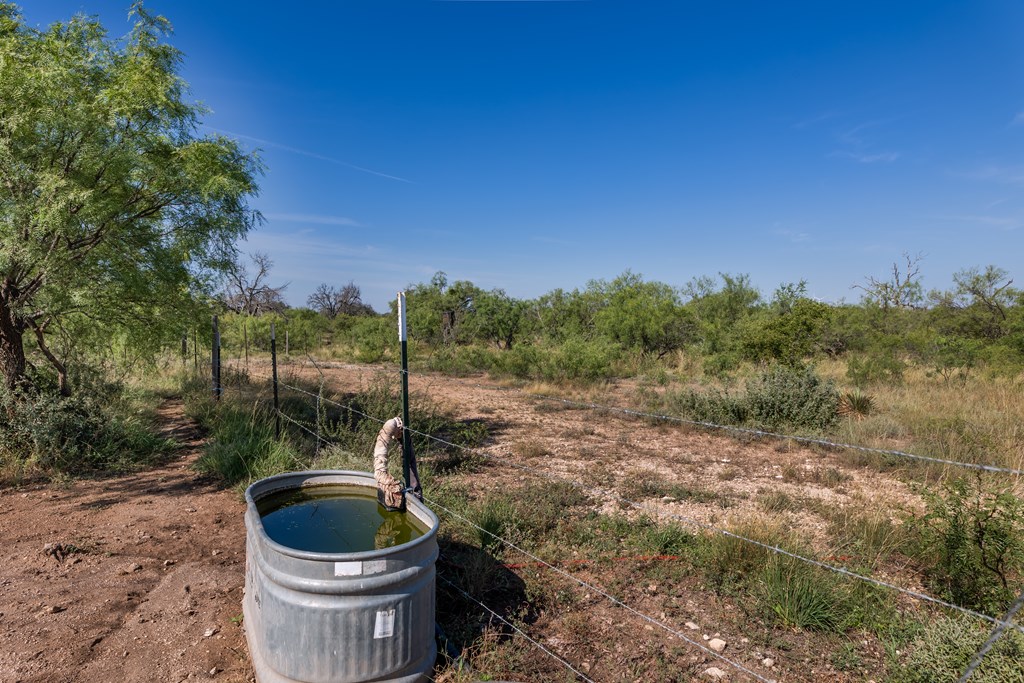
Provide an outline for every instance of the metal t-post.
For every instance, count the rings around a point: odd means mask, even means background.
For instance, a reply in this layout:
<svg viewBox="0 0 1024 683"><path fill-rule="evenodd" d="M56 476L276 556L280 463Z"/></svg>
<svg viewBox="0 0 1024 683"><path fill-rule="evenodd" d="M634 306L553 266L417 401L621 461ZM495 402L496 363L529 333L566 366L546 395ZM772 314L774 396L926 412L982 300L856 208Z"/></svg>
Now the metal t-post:
<svg viewBox="0 0 1024 683"><path fill-rule="evenodd" d="M276 344L275 323L271 322L270 330L271 342L272 366L273 389L275 416L275 438L280 439L280 416L279 405L278 382L278 376L276 350Z"/></svg>
<svg viewBox="0 0 1024 683"><path fill-rule="evenodd" d="M218 316L213 315L213 334L212 357L212 369L214 388L213 386L215 400L220 400L221 396L221 390L220 343L220 335L218 321Z"/></svg>
<svg viewBox="0 0 1024 683"><path fill-rule="evenodd" d="M411 451L411 438L409 421L408 374L407 330L406 321L406 296L404 292L399 292L398 298L399 337L401 358L402 413L403 429L402 443L403 457L403 473L406 488L412 487L410 472L409 455Z"/></svg>

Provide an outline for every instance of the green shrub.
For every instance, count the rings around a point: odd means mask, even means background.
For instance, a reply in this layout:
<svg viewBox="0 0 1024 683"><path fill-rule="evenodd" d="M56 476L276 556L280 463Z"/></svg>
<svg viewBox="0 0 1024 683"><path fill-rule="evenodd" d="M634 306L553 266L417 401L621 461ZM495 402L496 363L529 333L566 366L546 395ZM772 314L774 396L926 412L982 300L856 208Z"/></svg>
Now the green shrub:
<svg viewBox="0 0 1024 683"><path fill-rule="evenodd" d="M804 429L826 431L832 428L838 420L839 394L832 382L819 379L811 367L797 368L779 365L768 369L746 383L746 395L738 396L714 389L701 392L686 390L676 393L667 393L664 400L669 409L695 420L728 425L748 425L772 430L789 429Z"/></svg>
<svg viewBox="0 0 1024 683"><path fill-rule="evenodd" d="M564 380L573 380L594 381L614 376L614 368L618 355L618 349L612 344L604 340L585 340L581 338L570 338L545 357L542 367L543 379L559 381Z"/></svg>
<svg viewBox="0 0 1024 683"><path fill-rule="evenodd" d="M850 357L847 362L847 378L857 387L862 388L874 383L893 384L899 383L902 379L906 364L892 352L884 351L880 352L872 352L865 355Z"/></svg>
<svg viewBox="0 0 1024 683"><path fill-rule="evenodd" d="M890 678L891 683L932 683L938 681L957 681L986 640L990 630L987 626L968 616L958 616L954 618L940 618L929 623L911 645L906 660L896 667ZM980 667L971 677L971 683L1024 683L1024 635L1010 628L985 656Z"/></svg>
<svg viewBox="0 0 1024 683"><path fill-rule="evenodd" d="M5 419L0 420L0 452L9 458L30 464L46 472L80 473L104 470L125 470L151 462L169 448L169 442L153 433L150 425L122 399L122 390L115 386L103 386L68 397L63 397L53 393L37 393L16 398L6 391L0 391L0 413Z"/></svg>
<svg viewBox="0 0 1024 683"><path fill-rule="evenodd" d="M996 616L1004 612L1021 587L1010 584L1024 569L1024 503L1008 488L999 489L986 487L980 476L974 481L959 479L947 484L941 492L923 491L927 506L926 515L911 522L912 532L916 533L918 546L916 554L928 564L925 569L928 583L950 602Z"/></svg>
<svg viewBox="0 0 1024 683"><path fill-rule="evenodd" d="M674 394L670 400L670 404L673 409L692 419L710 423L736 425L743 424L747 421L748 413L746 403L742 398L712 389L705 392L698 392L689 390Z"/></svg>
<svg viewBox="0 0 1024 683"><path fill-rule="evenodd" d="M839 394L832 382L820 379L810 367L794 368L783 366L775 366L747 383L747 393L745 401L748 412L748 420L756 425L770 429L791 428L800 428L826 431L834 426L838 419Z"/></svg>

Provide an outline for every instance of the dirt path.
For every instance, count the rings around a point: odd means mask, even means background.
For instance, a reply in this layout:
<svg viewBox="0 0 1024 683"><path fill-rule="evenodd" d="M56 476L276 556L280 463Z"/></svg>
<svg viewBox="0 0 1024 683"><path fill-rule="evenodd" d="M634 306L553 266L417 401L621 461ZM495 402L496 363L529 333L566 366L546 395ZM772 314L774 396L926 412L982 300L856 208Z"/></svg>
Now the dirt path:
<svg viewBox="0 0 1024 683"><path fill-rule="evenodd" d="M209 679L238 682L253 680L240 622L245 547L244 506L236 494L221 488L192 469L202 441L176 399L162 405L159 416L167 436L182 445L174 457L162 466L139 473L77 481L65 490L44 485L0 489L0 679L3 683L112 681L139 682Z"/></svg>

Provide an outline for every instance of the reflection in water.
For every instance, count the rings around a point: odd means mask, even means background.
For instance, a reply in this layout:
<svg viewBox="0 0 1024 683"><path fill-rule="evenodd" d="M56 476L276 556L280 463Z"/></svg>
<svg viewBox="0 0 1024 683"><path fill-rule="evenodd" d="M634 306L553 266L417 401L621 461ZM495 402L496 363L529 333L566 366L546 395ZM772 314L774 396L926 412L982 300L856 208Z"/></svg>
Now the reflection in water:
<svg viewBox="0 0 1024 683"><path fill-rule="evenodd" d="M299 550L327 553L350 553L381 549L407 543L423 535L429 528L410 513L388 511L378 503L375 489L370 487L330 485L292 489L263 497L256 502L263 526L269 537L277 543Z"/></svg>

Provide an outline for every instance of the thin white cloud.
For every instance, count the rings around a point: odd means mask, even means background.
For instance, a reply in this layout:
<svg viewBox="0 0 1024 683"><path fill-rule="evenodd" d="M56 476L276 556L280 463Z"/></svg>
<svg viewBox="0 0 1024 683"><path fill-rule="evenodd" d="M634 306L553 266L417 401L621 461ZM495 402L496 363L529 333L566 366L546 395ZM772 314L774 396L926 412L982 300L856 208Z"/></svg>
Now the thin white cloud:
<svg viewBox="0 0 1024 683"><path fill-rule="evenodd" d="M560 239L541 236L536 236L532 237L532 241L544 244L547 244L563 246L571 246L573 243L569 241Z"/></svg>
<svg viewBox="0 0 1024 683"><path fill-rule="evenodd" d="M954 173L956 175L970 179L989 181L1007 185L1024 186L1024 167L1018 166L1010 166L986 165L966 172Z"/></svg>
<svg viewBox="0 0 1024 683"><path fill-rule="evenodd" d="M838 112L832 111L828 111L821 114L807 118L792 124L791 128L799 130L805 128L813 126L824 121L832 119L840 115Z"/></svg>
<svg viewBox="0 0 1024 683"><path fill-rule="evenodd" d="M214 128L207 126L210 131L251 141L263 146L275 148L342 166L365 173L414 185L414 181L401 177L367 168L342 160L294 147L239 133Z"/></svg>
<svg viewBox="0 0 1024 683"><path fill-rule="evenodd" d="M1007 231L1019 229L1024 222L1020 218L1000 216L982 215L950 215L939 217L945 220L964 222L992 227Z"/></svg>
<svg viewBox="0 0 1024 683"><path fill-rule="evenodd" d="M342 216L303 214L281 213L267 213L263 216L270 221L275 221L304 224L329 225L355 227L366 227L353 219Z"/></svg>
<svg viewBox="0 0 1024 683"><path fill-rule="evenodd" d="M802 232L783 229L785 230L775 230L773 234L784 238L793 243L804 243L810 241L811 237L810 234Z"/></svg>
<svg viewBox="0 0 1024 683"><path fill-rule="evenodd" d="M1019 125L1024 124L1024 111L1019 111L1015 116L1011 122L1011 125Z"/></svg>
<svg viewBox="0 0 1024 683"><path fill-rule="evenodd" d="M896 151L873 153L868 153L844 150L833 152L830 156L834 157L851 159L861 163L869 164L872 163L891 163L897 160L901 157L901 153Z"/></svg>

